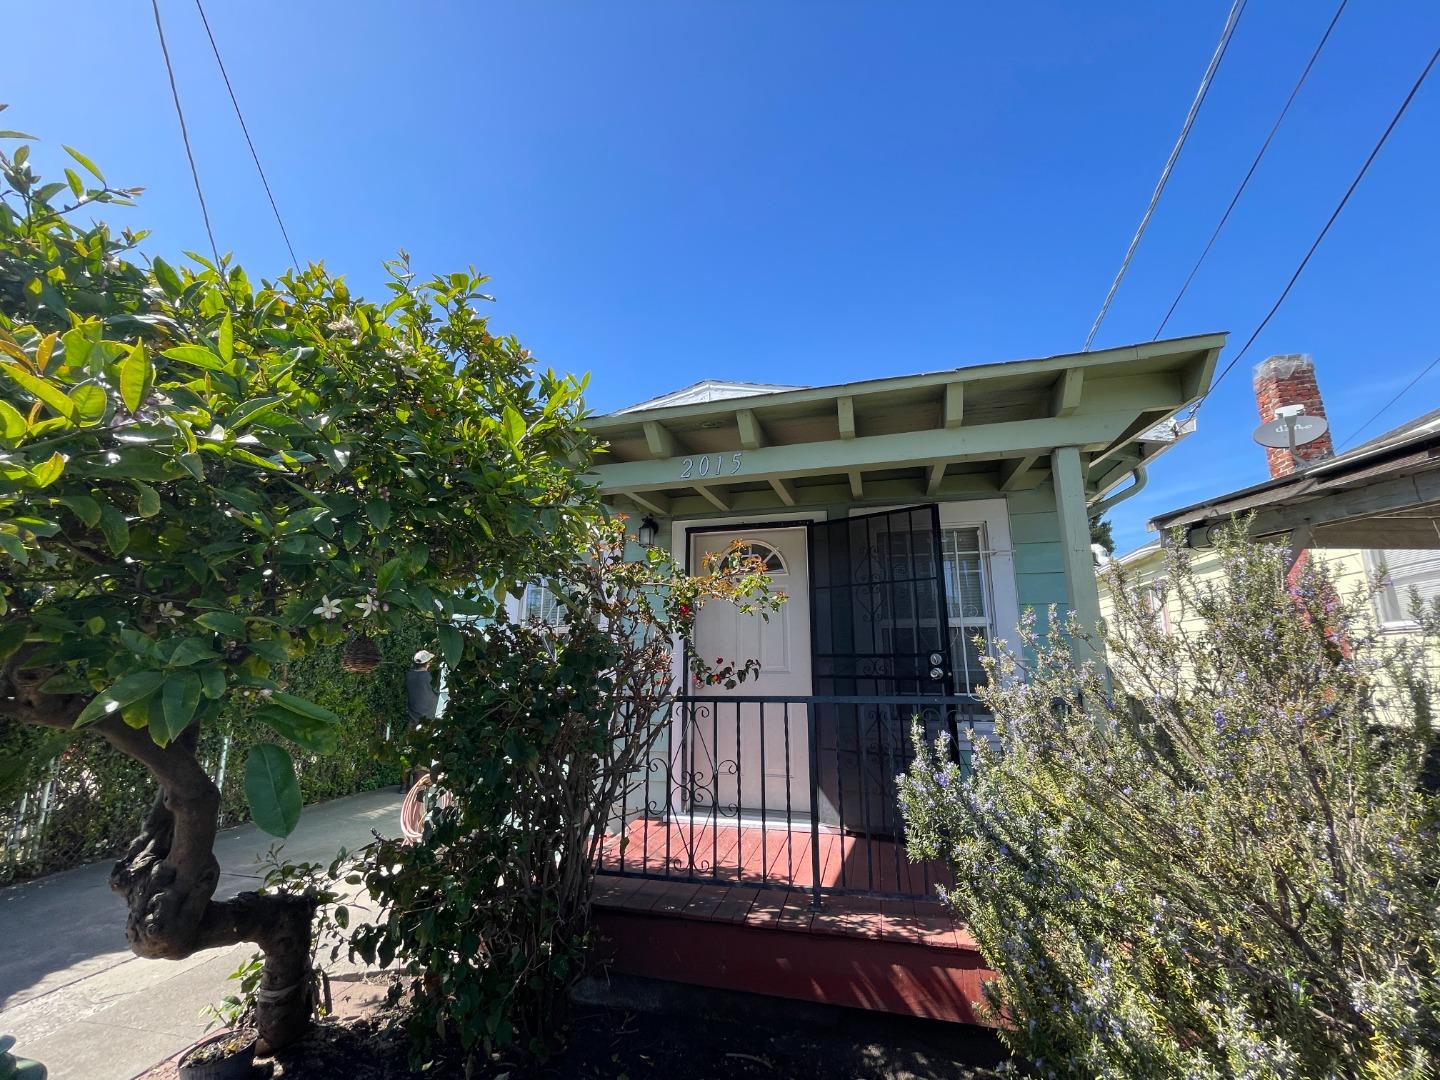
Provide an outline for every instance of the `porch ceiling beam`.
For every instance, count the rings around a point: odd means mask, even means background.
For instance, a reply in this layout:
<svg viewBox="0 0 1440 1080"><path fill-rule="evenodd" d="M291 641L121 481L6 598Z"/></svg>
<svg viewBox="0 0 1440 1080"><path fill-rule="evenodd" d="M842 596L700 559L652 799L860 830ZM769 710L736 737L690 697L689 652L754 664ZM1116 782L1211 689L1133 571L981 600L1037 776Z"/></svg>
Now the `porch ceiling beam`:
<svg viewBox="0 0 1440 1080"><path fill-rule="evenodd" d="M958 382L952 382L945 385L943 416L943 426L948 429L956 429L962 426L964 407L964 383Z"/></svg>
<svg viewBox="0 0 1440 1080"><path fill-rule="evenodd" d="M796 497L794 491L785 480L778 478L770 478L769 484L785 505L790 506L796 505Z"/></svg>
<svg viewBox="0 0 1440 1080"><path fill-rule="evenodd" d="M643 426L648 449L653 458L660 459L680 456L683 452L674 434L658 422L652 421L646 421Z"/></svg>
<svg viewBox="0 0 1440 1080"><path fill-rule="evenodd" d="M638 505L645 511L663 516L669 516L672 503L669 497L654 491L636 492L625 492L626 496Z"/></svg>
<svg viewBox="0 0 1440 1080"><path fill-rule="evenodd" d="M1081 368L1067 368L1057 379L1052 390L1052 414L1057 417L1071 416L1078 408L1082 397L1084 372Z"/></svg>
<svg viewBox="0 0 1440 1080"><path fill-rule="evenodd" d="M703 497L717 509L723 511L728 511L732 508L728 491L725 487L717 485L698 485L694 485L694 490Z"/></svg>
<svg viewBox="0 0 1440 1080"><path fill-rule="evenodd" d="M1065 418L1044 418L970 426L950 431L934 429L824 441L760 447L746 451L738 475L726 480L765 481L807 476L899 468L927 467L935 463L1002 459L1049 453L1055 446L1107 446L1134 422L1134 409L1109 412L1080 412ZM620 462L597 466L589 475L606 492L686 487L680 477L681 463L672 459Z"/></svg>
<svg viewBox="0 0 1440 1080"><path fill-rule="evenodd" d="M853 469L848 471L847 476L849 483L851 496L855 499L860 499L864 497L863 475L859 469Z"/></svg>
<svg viewBox="0 0 1440 1080"><path fill-rule="evenodd" d="M856 438L856 429L853 398L846 396L837 399L837 414L839 434L842 439L848 440Z"/></svg>
<svg viewBox="0 0 1440 1080"><path fill-rule="evenodd" d="M939 490L945 474L947 463L938 461L930 466L927 473L926 490L927 497L935 495Z"/></svg>
<svg viewBox="0 0 1440 1080"><path fill-rule="evenodd" d="M981 496L994 497L998 492L995 473L947 474L939 492L932 496L925 495L925 480L919 476L881 480L865 477L862 498L872 501L886 501L899 505L906 502ZM794 509L825 509L855 498L845 478L841 477L838 482L791 488L797 500ZM731 514L761 514L789 509L768 485L762 490L732 491ZM714 512L711 504L688 489L672 500L670 518L678 518L705 515ZM1022 487L1028 487L1037 478L1050 476L1048 468L1035 468Z"/></svg>
<svg viewBox="0 0 1440 1080"><path fill-rule="evenodd" d="M767 445L766 434L752 409L741 409L736 412L736 419L738 427L740 444L744 450L750 451L759 450Z"/></svg>
<svg viewBox="0 0 1440 1080"><path fill-rule="evenodd" d="M999 489L1003 492L1009 492L1017 489L1031 471L1040 458L1040 454L1029 454L1022 458L1008 460L1001 463L999 471L1000 480Z"/></svg>

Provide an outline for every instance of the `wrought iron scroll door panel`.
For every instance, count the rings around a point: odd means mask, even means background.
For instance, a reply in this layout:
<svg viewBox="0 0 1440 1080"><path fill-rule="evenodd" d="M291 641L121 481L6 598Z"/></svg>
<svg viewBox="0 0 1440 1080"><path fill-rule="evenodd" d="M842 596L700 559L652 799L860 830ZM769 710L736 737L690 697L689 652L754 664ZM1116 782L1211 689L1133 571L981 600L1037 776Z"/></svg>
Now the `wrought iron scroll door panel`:
<svg viewBox="0 0 1440 1080"><path fill-rule="evenodd" d="M938 507L934 504L816 523L812 526L812 624L817 780L820 820L859 834L885 837L900 832L895 780L911 758L910 728L917 712L931 734L950 726L943 707L932 710L886 703L825 702L824 698L935 696L953 694L947 606L943 574Z"/></svg>

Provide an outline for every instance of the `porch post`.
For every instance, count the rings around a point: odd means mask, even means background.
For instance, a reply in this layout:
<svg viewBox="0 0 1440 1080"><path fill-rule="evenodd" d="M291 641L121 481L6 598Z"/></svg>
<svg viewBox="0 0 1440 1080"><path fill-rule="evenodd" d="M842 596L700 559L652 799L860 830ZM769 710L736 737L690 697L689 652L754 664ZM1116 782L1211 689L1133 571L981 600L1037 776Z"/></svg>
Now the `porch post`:
<svg viewBox="0 0 1440 1080"><path fill-rule="evenodd" d="M1056 447L1052 453L1052 468L1063 560L1071 606L1083 628L1093 635L1101 616L1098 587L1090 539L1089 520L1082 465L1078 446ZM1104 659L1098 646L1077 639L1071 646L1077 661Z"/></svg>

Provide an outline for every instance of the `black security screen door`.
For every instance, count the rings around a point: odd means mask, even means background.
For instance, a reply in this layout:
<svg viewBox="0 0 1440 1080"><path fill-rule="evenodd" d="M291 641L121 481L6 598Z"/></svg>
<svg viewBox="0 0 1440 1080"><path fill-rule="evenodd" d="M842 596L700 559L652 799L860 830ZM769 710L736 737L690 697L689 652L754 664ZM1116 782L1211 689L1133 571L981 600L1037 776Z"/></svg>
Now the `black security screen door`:
<svg viewBox="0 0 1440 1080"><path fill-rule="evenodd" d="M812 529L812 641L816 710L816 767L822 819L849 831L874 835L896 833L898 826L894 779L912 757L909 732L913 716L921 712L927 727L945 724L943 712L900 703L824 702L823 698L940 696L953 694L947 607L942 569L938 507L934 504L816 523Z"/></svg>

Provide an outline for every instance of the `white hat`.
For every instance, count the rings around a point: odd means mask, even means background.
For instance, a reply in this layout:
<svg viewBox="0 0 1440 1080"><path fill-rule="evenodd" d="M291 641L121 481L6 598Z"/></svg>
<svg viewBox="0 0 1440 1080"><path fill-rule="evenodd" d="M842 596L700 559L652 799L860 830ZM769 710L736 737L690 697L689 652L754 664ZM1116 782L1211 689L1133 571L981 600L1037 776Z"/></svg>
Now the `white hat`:
<svg viewBox="0 0 1440 1080"><path fill-rule="evenodd" d="M434 654L427 650L423 649L418 651L414 654L414 662L417 664L428 664L435 658Z"/></svg>

